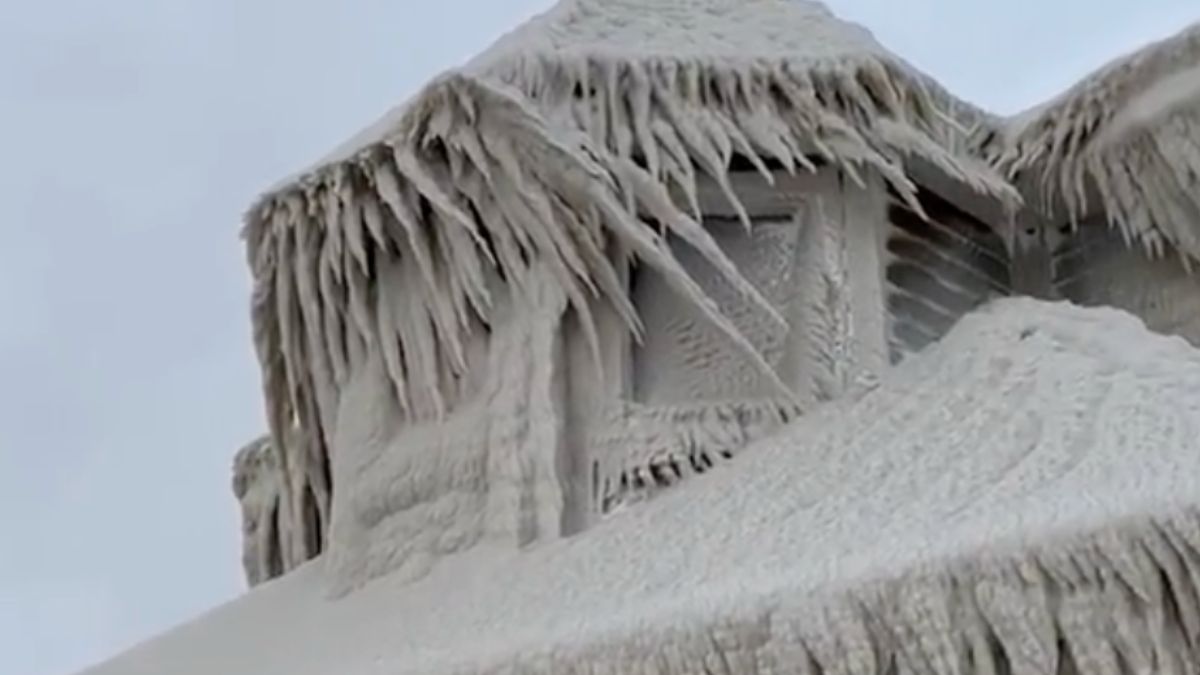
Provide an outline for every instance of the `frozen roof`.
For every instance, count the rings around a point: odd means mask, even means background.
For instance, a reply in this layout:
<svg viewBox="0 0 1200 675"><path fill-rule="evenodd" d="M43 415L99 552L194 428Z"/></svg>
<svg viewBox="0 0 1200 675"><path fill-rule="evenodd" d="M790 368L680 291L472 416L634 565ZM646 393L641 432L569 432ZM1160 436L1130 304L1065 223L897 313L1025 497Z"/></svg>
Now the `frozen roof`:
<svg viewBox="0 0 1200 675"><path fill-rule="evenodd" d="M882 47L867 28L838 19L823 3L810 0L565 0L510 32L456 72L514 86L540 107L558 103L549 89L569 83L588 82L588 74L608 75L589 82L597 95L630 97L670 79L680 79L680 88L692 85L697 96L713 95L715 105L723 95L761 96L767 92L699 91L708 85L739 87L749 74L759 76L759 84L765 85L771 69L784 67L802 78L809 71L825 76L829 94L838 92L838 77L855 77L853 66L885 65L897 88L922 89L948 119L919 116L911 122L938 128L938 140L949 145L960 142L961 128L990 118L986 113L954 97L929 78ZM390 111L304 171L279 183L272 192L284 189L391 138L404 126L403 118L419 105L420 94ZM707 69L723 71L728 81L716 84ZM636 124L632 108L625 119L613 119L611 123ZM620 82L638 75L635 70L645 71L642 82ZM871 89L870 83L864 82L850 90Z"/></svg>
<svg viewBox="0 0 1200 675"><path fill-rule="evenodd" d="M612 673L1054 673L1193 672L1200 655L1200 489L1200 352L1179 339L1150 334L1136 318L1120 312L1012 298L970 314L941 342L895 369L876 390L804 417L719 468L573 538L479 561L453 560L412 586L388 577L337 601L326 596L318 561L88 673L92 675L236 675L262 673L366 675L601 672Z"/></svg>
<svg viewBox="0 0 1200 675"><path fill-rule="evenodd" d="M1170 243L1200 259L1200 22L1170 37L1109 63L1058 97L1009 120L1004 145L996 164L1025 183L1035 185L1039 200L1046 208L1065 208L1067 217L1076 218L1101 210L1133 240L1139 240L1154 252L1160 252Z"/></svg>

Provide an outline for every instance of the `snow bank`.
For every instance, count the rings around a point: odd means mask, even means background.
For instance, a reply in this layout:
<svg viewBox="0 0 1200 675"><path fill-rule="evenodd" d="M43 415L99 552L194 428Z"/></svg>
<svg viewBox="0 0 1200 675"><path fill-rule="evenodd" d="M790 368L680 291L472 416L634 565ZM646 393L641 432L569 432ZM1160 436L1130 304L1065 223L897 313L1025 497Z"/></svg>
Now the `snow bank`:
<svg viewBox="0 0 1200 675"><path fill-rule="evenodd" d="M902 364L873 391L803 417L725 465L571 539L552 542L525 553L473 551L410 586L388 577L337 601L326 600L316 562L94 670L89 675L200 674L377 675L474 672L839 673L1195 673L1200 635L1200 353L1182 340L1150 334L1134 317L1117 311L1010 298L968 315L941 343Z"/></svg>

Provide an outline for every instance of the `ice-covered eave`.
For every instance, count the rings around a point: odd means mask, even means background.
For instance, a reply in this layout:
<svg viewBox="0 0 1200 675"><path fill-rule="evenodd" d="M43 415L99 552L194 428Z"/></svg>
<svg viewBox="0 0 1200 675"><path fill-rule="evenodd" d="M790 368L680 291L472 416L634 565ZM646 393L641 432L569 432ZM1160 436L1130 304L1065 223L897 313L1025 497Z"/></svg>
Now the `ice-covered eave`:
<svg viewBox="0 0 1200 675"><path fill-rule="evenodd" d="M1083 143L1102 125L1110 120L1125 106L1166 78L1200 64L1200 21L1167 38L1115 59L1093 72L1065 91L1051 99L1001 121L999 130L1010 148L1008 163L1022 158L1013 156L1010 146L1024 146L1038 140L1048 147L1069 147Z"/></svg>
<svg viewBox="0 0 1200 675"><path fill-rule="evenodd" d="M1109 64L1058 97L1010 119L1000 138L984 150L995 167L1015 182L1031 202L1055 218L1075 222L1085 217L1103 215L1131 241L1141 243L1151 254L1161 254L1170 244L1188 257L1200 258L1200 111L1200 22L1168 38Z"/></svg>
<svg viewBox="0 0 1200 675"><path fill-rule="evenodd" d="M954 176L979 192L1016 204L1020 201L1008 185L975 156L976 138L1002 126L1003 119L953 96L937 82L896 57L868 52L845 57L816 59L710 58L683 57L667 54L629 56L616 51L578 53L562 50L548 54L531 53L443 74L403 104L392 109L307 168L273 184L250 208L250 219L261 208L292 193L307 193L334 180L341 169L368 163L372 154L404 137L447 81L468 78L488 87L509 88L525 97L525 103L549 120L586 131L614 151L623 146L663 145L662 139L643 138L639 115L647 105L666 104L666 97L689 108L675 112L694 113L696 107L713 111L730 105L770 103L767 90L781 83L797 85L779 93L792 104L801 98L800 112L832 114L802 121L793 131L803 132L754 149L754 154L776 160L790 151L832 159L834 154L845 163L870 163L854 148L828 144L840 133L862 136L849 139L908 154L926 155ZM733 129L721 128L715 136L731 136L718 142L738 154L766 138L741 128L748 137L741 140ZM593 115L563 98L581 85L595 94L585 103L598 108ZM887 123L872 134L862 134L864 125ZM636 138L620 138L622 123ZM726 110L731 118L749 111ZM567 111L568 120L549 119ZM780 140L796 147L778 148Z"/></svg>
<svg viewBox="0 0 1200 675"><path fill-rule="evenodd" d="M839 579L820 589L802 589L771 581L740 580L693 589L647 612L645 605L621 614L589 619L591 626L565 625L555 634L525 635L481 643L470 656L449 653L430 657L430 672L471 675L517 672L548 675L565 672L656 672L665 674L783 672L817 675L828 672L874 674L893 673L1097 673L1190 672L1200 658L1195 581L1200 514L1192 505L1180 504L1084 531L1059 531L1057 540L1016 537L994 542L987 552L943 558L918 554L913 565L898 571L883 564L849 579Z"/></svg>

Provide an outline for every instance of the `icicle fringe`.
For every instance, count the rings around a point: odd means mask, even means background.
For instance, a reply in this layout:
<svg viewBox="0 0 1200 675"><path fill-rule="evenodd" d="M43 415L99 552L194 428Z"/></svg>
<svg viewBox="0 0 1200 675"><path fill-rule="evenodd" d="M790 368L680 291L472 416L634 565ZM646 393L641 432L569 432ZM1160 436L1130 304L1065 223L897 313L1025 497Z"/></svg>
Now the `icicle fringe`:
<svg viewBox="0 0 1200 675"><path fill-rule="evenodd" d="M285 498L285 475L278 469L278 456L269 437L261 437L241 448L234 459L233 491L240 504L242 524L242 564L247 583L252 587L284 574L307 560L307 556L294 556L290 553L303 548L295 542L311 541L320 535L321 524L317 522L293 522Z"/></svg>
<svg viewBox="0 0 1200 675"><path fill-rule="evenodd" d="M1200 24L1196 24L1170 38L1110 64L1057 99L1012 121L1007 136L982 148L996 167L1034 193L1040 208L1075 225L1085 217L1103 210L1112 226L1119 228L1129 243L1140 243L1151 256L1161 256L1169 244L1191 259L1200 259Z"/></svg>
<svg viewBox="0 0 1200 675"><path fill-rule="evenodd" d="M448 672L477 675L497 673L703 673L723 675L783 673L867 675L995 675L999 673L1061 675L1130 675L1141 673L1184 675L1200 669L1200 512L1190 508L1166 516L1131 520L1062 541L911 569L888 578L792 595L784 588L739 588L726 601L711 589L694 589L693 611L660 616L624 617L581 647L574 636L548 637L509 647Z"/></svg>
<svg viewBox="0 0 1200 675"><path fill-rule="evenodd" d="M799 416L803 411L791 399L767 399L755 401L737 401L654 407L628 402L619 404L597 427L601 431L589 439L589 444L596 449L595 456L603 458L597 468L597 486L599 493L593 496L595 509L601 513L609 513L622 506L651 497L661 489L671 486L733 458L738 451Z"/></svg>

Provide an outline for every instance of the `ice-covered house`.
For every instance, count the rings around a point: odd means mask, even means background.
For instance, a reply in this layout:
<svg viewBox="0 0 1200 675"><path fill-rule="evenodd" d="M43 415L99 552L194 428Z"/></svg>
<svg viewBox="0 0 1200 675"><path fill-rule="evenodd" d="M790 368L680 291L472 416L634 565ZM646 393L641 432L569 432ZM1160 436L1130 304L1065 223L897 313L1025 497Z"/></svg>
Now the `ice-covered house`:
<svg viewBox="0 0 1200 675"><path fill-rule="evenodd" d="M1095 78L1037 113L1006 121L962 103L855 27L806 0L566 0L446 75L313 167L273 188L250 211L245 233L255 281L254 322L272 434L239 452L235 484L244 512L249 580L280 579L97 670L104 675L162 672L344 674L508 672L811 673L1193 673L1200 657L1200 452L1200 353L1120 313L997 296L1028 295L1114 305L1132 279L1080 297L1066 271L1070 250L1107 265L1086 239L1099 212L1076 199L1074 157L1090 172L1104 148L1081 154L1069 130L1116 123L1117 107L1094 119L1064 114L1148 80ZM1102 214L1145 239L1185 246L1188 230L1160 223L1192 201L1140 211L1137 200L1110 197ZM1182 102L1149 132L1153 139L1198 142ZM1166 82L1186 72L1173 42L1139 58ZM1146 163L1191 181L1189 154ZM1170 331L1140 299L1126 308Z"/></svg>
<svg viewBox="0 0 1200 675"><path fill-rule="evenodd" d="M445 75L318 165L272 190L250 213L246 233L256 282L254 321L275 437L291 436L281 459L289 497L280 517L305 531L286 538L285 567L325 550L344 579L361 580L400 567L420 576L436 558L491 540L517 546L579 532L622 501L705 468L819 401L838 397L944 333L959 315L1010 288L1004 222L1017 193L968 151L969 130L986 118L880 47L869 34L810 2L582 0L563 3L510 34L465 67Z"/></svg>
<svg viewBox="0 0 1200 675"><path fill-rule="evenodd" d="M1032 247L1043 249L1041 254L1025 253L1044 267L1036 276L1046 294L1086 305L1112 305L1139 315L1153 330L1180 335L1200 346L1200 279L1193 272L1200 257L1200 23L1107 65L1057 98L1001 124L986 151L1021 190L1030 208L1022 220Z"/></svg>

